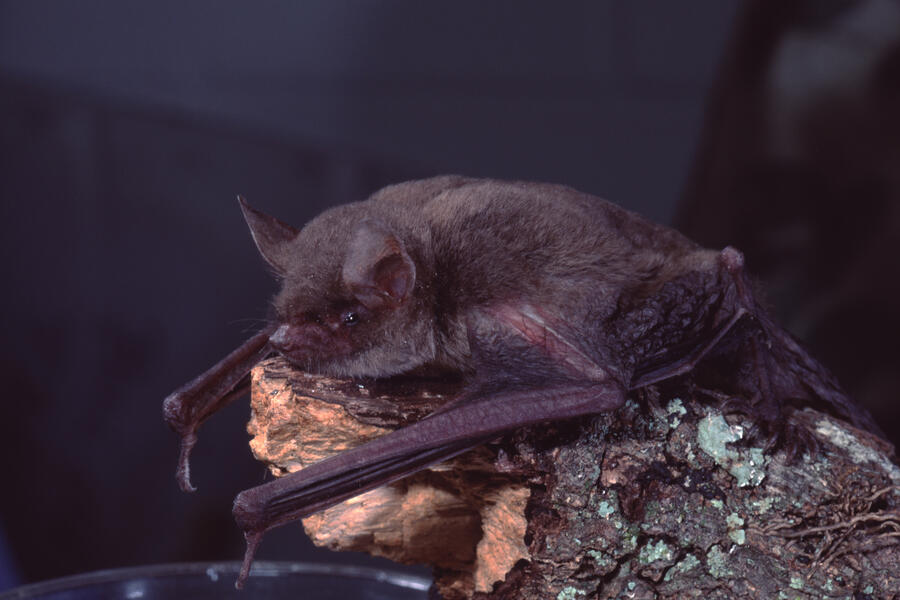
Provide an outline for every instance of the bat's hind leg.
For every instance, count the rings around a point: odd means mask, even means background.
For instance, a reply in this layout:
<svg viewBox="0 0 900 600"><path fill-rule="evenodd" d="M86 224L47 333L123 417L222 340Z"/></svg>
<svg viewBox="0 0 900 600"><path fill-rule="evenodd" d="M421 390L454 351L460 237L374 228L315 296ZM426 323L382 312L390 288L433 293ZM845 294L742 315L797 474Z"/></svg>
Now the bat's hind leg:
<svg viewBox="0 0 900 600"><path fill-rule="evenodd" d="M722 273L731 279L728 285L732 297L729 303L734 311L741 311L746 317L735 332L738 343L734 349L737 360L733 366L737 371L736 393L721 406L724 412L737 412L749 415L756 425L747 439L757 439L765 433L767 450L782 447L792 459L806 452L813 453L819 445L810 431L791 422L790 415L799 406L819 405L844 418L853 419L853 413L847 409L852 405L830 373L816 361L784 330L775 323L754 296L744 268L743 254L729 246L720 253L719 262Z"/></svg>

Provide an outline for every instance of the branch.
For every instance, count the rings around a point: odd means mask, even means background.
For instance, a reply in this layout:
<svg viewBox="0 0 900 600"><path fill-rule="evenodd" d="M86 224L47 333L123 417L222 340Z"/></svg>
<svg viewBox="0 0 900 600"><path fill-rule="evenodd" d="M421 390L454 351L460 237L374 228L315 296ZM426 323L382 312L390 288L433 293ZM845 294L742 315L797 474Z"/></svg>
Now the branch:
<svg viewBox="0 0 900 600"><path fill-rule="evenodd" d="M893 449L883 441L811 409L795 412L791 424L809 431L819 441L820 451L789 464L784 452L764 453L759 440L746 438L753 425L738 415L722 415L705 394L693 399L688 390L652 391L630 401L617 412L575 422L551 423L523 431L391 485L369 492L302 521L315 544L338 550L363 551L405 563L424 563L434 567L436 591L446 600L469 598L514 599L643 597L674 598L710 594L716 597L773 598L784 592L794 598L846 597L858 593L884 598L900 587L900 470L892 461ZM248 427L254 454L280 476L420 418L454 395L455 386L438 380L395 380L364 385L299 373L277 357L260 364L253 372L253 416Z"/></svg>

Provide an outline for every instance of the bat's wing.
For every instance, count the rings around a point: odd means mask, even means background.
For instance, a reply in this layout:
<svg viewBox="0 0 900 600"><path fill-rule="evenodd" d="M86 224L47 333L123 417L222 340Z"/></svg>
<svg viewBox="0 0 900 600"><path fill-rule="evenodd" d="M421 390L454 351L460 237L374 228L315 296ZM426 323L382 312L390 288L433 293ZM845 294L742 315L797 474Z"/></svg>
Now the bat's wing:
<svg viewBox="0 0 900 600"><path fill-rule="evenodd" d="M249 371L261 360L273 352L268 341L275 328L270 327L255 335L211 368L169 395L163 402L163 413L166 421L181 437L181 446L176 478L182 490L192 492L195 488L191 485L189 462L191 451L197 440L197 430L204 420L230 402L246 393L249 387Z"/></svg>
<svg viewBox="0 0 900 600"><path fill-rule="evenodd" d="M254 552L265 531L316 512L371 489L404 477L480 445L516 428L551 420L559 420L613 410L624 402L625 386L609 374L574 343L564 338L529 306L498 306L476 315L470 323L470 337L473 353L484 366L470 388L450 404L421 421L312 465L300 471L241 493L235 500L234 514L247 539L248 547L238 585L242 584L248 574Z"/></svg>
<svg viewBox="0 0 900 600"><path fill-rule="evenodd" d="M690 372L710 363L715 370L716 362L708 360L726 350L736 362L721 369L731 372L735 390L753 400L747 407L754 417L766 423L775 435L786 426L785 409L793 400L805 405L816 404L861 428L885 436L866 409L853 402L843 391L835 378L788 333L776 324L753 295L750 283L743 269L743 255L729 246L723 250L711 276L714 280L716 305L711 311L708 325L685 343L666 348L657 355L647 357L635 366L629 388L635 389ZM734 335L739 324L743 326L740 335Z"/></svg>

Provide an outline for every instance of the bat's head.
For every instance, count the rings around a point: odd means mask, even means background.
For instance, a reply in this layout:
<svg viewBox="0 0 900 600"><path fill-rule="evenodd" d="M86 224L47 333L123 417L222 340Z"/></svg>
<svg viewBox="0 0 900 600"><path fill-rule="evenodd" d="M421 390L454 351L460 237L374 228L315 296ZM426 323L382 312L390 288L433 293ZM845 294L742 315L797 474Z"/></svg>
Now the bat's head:
<svg viewBox="0 0 900 600"><path fill-rule="evenodd" d="M423 227L399 227L364 203L349 204L326 211L299 231L251 207L240 197L242 210L260 253L282 281L282 288L273 301L279 326L270 339L271 346L293 363L304 370L338 376L386 376L405 372L429 362L435 354L433 317L422 276L425 244L422 239Z"/></svg>

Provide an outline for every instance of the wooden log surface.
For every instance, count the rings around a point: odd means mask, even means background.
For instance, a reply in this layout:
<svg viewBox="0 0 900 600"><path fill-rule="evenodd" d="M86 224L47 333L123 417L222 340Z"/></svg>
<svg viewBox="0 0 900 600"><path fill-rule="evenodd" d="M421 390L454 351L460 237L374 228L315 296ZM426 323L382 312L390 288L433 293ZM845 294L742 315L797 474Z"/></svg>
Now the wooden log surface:
<svg viewBox="0 0 900 600"><path fill-rule="evenodd" d="M315 544L337 550L363 551L400 562L432 565L435 577L435 593L445 600L480 598L529 600L595 598L900 598L900 475L890 444L819 412L806 408L791 417L819 441L819 451L790 462L783 451L764 452L744 417L721 414L703 393L671 386L665 390L651 389L613 414L528 428L398 482L369 492L303 520L303 526ZM279 357L262 362L252 373L251 450L278 477L419 419L457 392L458 382L435 379L398 379L365 383L314 376L297 371Z"/></svg>

